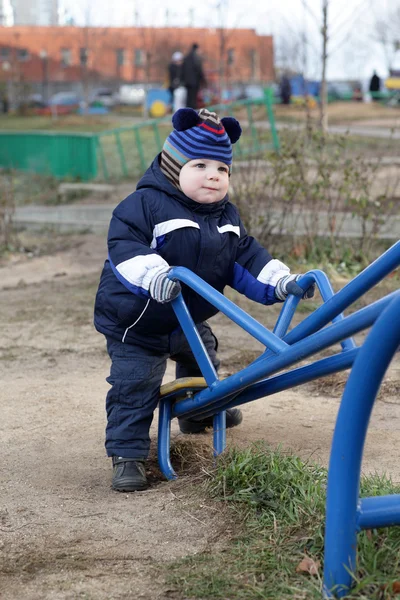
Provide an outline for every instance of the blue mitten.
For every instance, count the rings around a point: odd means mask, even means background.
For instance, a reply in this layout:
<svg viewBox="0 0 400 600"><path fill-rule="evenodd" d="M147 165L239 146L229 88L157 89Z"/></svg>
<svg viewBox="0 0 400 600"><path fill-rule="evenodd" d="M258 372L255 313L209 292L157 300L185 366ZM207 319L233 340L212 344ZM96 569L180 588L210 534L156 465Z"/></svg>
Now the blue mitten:
<svg viewBox="0 0 400 600"><path fill-rule="evenodd" d="M157 272L150 281L149 290L150 295L153 299L162 304L167 303L175 299L181 293L181 286L179 282L169 279L168 274L172 267L164 267Z"/></svg>
<svg viewBox="0 0 400 600"><path fill-rule="evenodd" d="M308 299L313 297L315 292L315 282L305 291L296 283L302 276L301 274L291 274L293 275L288 275L278 280L275 289L275 295L278 300L284 301L288 295L288 294L292 294L296 296L304 299Z"/></svg>

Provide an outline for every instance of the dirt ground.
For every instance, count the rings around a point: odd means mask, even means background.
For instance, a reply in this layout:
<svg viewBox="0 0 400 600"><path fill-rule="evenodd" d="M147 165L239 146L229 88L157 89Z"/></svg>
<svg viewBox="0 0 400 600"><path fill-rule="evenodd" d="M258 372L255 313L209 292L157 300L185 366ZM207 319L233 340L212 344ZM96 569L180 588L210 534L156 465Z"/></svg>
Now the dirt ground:
<svg viewBox="0 0 400 600"><path fill-rule="evenodd" d="M133 494L117 494L110 489L111 466L103 447L105 420L104 403L109 365L102 336L96 333L92 325L92 305L101 267L106 253L104 236L64 236L64 250L51 255L18 256L0 264L1 467L0 506L0 598L5 600L136 599L154 600L180 597L165 583L165 566L179 558L212 549L223 542L229 527L222 511L197 492L193 495L193 478L184 470L178 482L164 482L153 459L149 462L150 490ZM344 378L321 385L309 385L249 404L243 408L244 420L242 426L228 433L228 444L247 444L263 438L273 445L282 443L305 458L327 463L331 437ZM398 360L390 369L388 383L376 405L366 445L364 471L386 472L400 482L400 452L399 365ZM223 371L231 372L249 362L261 346L221 315L211 321L219 339ZM278 309L258 306L236 296L239 304L268 326L275 322ZM173 440L185 438L173 423ZM198 436L200 445L210 441L211 434ZM173 379L173 368L169 365L166 381ZM157 437L154 423L153 440Z"/></svg>

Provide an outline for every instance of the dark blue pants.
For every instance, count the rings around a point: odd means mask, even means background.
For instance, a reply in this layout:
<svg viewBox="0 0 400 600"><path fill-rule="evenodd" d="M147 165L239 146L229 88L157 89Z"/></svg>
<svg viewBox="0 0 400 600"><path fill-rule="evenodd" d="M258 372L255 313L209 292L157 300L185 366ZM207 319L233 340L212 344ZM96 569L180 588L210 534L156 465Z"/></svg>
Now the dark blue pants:
<svg viewBox="0 0 400 600"><path fill-rule="evenodd" d="M105 444L108 456L122 456L128 458L146 459L149 453L150 443L149 431L153 418L153 414L159 399L159 391L166 368L166 362L168 357L176 362L176 378L202 376L184 333L180 330L170 334L169 353L159 354L138 345L127 344L107 338L107 349L112 362L110 374L107 380L112 386L107 395L106 401L107 421ZM219 367L217 352L218 343L209 325L204 322L197 327L215 368Z"/></svg>

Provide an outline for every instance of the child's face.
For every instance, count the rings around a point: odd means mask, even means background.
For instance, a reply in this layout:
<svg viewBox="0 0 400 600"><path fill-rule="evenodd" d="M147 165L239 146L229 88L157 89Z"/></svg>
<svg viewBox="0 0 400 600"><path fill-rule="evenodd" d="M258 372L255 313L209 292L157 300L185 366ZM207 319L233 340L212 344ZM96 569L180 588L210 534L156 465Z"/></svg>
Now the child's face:
<svg viewBox="0 0 400 600"><path fill-rule="evenodd" d="M225 164L216 160L206 159L197 159L190 161L183 166L180 172L179 181L181 189L186 196L197 202L204 204L209 204L217 202L221 200L226 196L229 186L229 167Z"/></svg>

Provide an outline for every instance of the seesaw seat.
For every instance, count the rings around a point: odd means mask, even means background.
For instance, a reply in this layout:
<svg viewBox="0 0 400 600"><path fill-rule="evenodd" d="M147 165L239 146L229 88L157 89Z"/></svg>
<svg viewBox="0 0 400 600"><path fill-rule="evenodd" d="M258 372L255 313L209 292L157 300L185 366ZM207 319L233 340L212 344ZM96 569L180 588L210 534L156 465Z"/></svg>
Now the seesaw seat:
<svg viewBox="0 0 400 600"><path fill-rule="evenodd" d="M163 400L167 398L173 398L176 400L186 396L189 397L191 392L206 388L207 384L203 377L183 377L185 378L180 378L162 385L160 389L160 400Z"/></svg>

